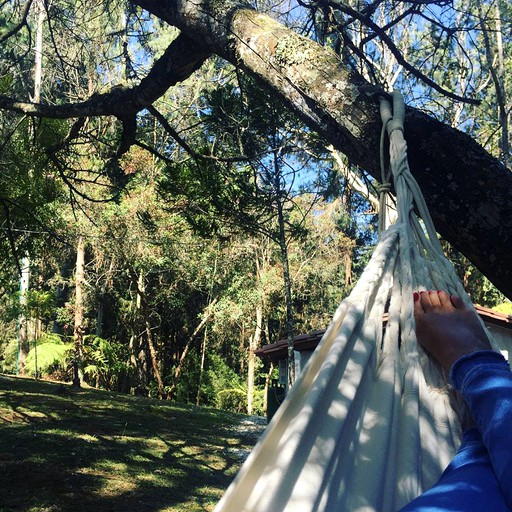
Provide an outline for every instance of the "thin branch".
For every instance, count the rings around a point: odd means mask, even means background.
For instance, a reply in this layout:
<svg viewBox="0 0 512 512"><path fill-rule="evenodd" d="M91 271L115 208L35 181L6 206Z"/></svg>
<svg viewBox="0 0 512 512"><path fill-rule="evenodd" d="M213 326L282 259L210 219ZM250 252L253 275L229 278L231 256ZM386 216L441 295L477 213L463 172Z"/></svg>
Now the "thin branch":
<svg viewBox="0 0 512 512"><path fill-rule="evenodd" d="M339 4L333 2L329 4L334 8L337 8L356 19L360 21L375 32L386 45L396 59L399 64L413 75L440 93L454 100L476 105L481 104L480 100L460 96L450 91L445 89L413 66L409 64L391 38L373 21L359 12L345 5Z"/></svg>
<svg viewBox="0 0 512 512"><path fill-rule="evenodd" d="M4 35L0 36L0 44L4 43L8 39L18 32L23 26L27 26L27 19L33 0L28 0L23 11L21 20L12 28L7 32Z"/></svg>

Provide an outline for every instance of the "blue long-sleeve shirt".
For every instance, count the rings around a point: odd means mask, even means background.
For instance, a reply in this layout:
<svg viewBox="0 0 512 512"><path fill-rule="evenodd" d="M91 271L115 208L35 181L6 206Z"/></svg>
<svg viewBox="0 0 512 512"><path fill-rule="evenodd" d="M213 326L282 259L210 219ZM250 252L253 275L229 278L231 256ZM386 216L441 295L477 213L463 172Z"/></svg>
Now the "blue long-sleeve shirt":
<svg viewBox="0 0 512 512"><path fill-rule="evenodd" d="M453 386L460 390L478 427L465 431L459 450L434 487L427 491L403 508L400 512L438 512L442 511L459 512L508 512L512 511L512 374L506 361L501 354L490 351L480 351L462 357L453 364L450 376Z"/></svg>

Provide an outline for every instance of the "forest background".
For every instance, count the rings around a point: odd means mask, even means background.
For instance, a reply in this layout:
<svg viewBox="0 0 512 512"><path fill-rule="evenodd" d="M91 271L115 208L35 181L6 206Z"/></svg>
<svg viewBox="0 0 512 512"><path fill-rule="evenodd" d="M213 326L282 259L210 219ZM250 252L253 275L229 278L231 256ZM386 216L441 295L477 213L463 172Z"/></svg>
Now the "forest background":
<svg viewBox="0 0 512 512"><path fill-rule="evenodd" d="M174 83L162 78L167 59L184 37L177 28L139 6L153 2L55 0L3 1L0 16L0 220L0 371L69 380L104 388L263 415L267 388L277 369L255 358L256 347L326 327L337 305L350 291L376 242L379 184L369 171L338 151L264 82L238 65L204 50L201 61L179 68ZM512 6L504 0L387 2L287 1L254 3L250 7L333 52L346 68L382 90L401 89L408 104L475 139L507 169L511 162L509 118L512 106ZM443 241L461 279L476 303L511 313L509 301L467 259ZM137 88L149 97L134 109L132 93Z"/></svg>

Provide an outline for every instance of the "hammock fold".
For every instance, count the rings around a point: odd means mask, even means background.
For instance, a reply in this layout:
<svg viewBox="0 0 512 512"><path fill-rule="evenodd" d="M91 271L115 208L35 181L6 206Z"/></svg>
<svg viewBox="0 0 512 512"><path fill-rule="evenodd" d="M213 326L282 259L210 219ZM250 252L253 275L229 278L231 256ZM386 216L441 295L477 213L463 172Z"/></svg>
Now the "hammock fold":
<svg viewBox="0 0 512 512"><path fill-rule="evenodd" d="M398 216L395 224L382 233L370 261L352 292L340 305L316 350L214 512L377 512L396 511L434 484L453 456L459 444L461 410L455 412L451 405L453 401L440 368L419 348L416 340L413 307L413 290L443 289L461 296L468 306L472 306L450 263L444 256L420 190L409 170L403 130L404 106L400 96L394 92L394 119L386 102L381 113L390 138L390 163L396 191ZM413 212L414 205L421 216L422 224Z"/></svg>

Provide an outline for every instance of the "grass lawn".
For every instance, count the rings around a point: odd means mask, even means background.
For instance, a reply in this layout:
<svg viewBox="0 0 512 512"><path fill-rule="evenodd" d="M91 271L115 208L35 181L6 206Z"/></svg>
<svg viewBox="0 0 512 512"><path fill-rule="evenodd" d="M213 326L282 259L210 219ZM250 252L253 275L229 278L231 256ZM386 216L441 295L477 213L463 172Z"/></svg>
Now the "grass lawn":
<svg viewBox="0 0 512 512"><path fill-rule="evenodd" d="M211 510L233 478L241 463L241 455L254 446L256 434L241 425L245 417L214 410L88 389L78 389L53 383L0 376L0 511L61 512L202 511Z"/></svg>

